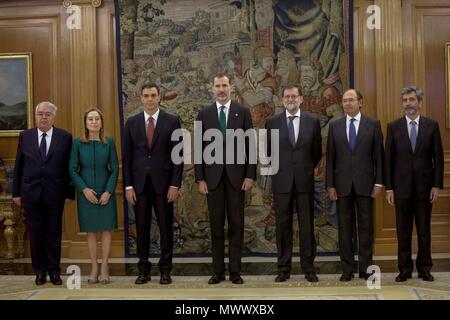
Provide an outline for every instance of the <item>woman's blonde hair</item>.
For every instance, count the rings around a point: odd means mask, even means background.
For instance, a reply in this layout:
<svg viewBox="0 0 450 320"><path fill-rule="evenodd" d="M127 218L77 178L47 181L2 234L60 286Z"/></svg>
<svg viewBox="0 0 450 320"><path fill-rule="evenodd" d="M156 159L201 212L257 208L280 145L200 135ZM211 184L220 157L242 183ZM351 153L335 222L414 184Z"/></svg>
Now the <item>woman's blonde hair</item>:
<svg viewBox="0 0 450 320"><path fill-rule="evenodd" d="M100 117L101 121L101 126L99 134L100 141L105 144L107 143L106 139L104 136L104 117L102 112L98 108L94 107L93 107L85 111L83 118L84 120L83 124L84 128L84 132L80 139L82 143L88 143L89 141L89 131L86 124L88 114L94 111L98 113Z"/></svg>

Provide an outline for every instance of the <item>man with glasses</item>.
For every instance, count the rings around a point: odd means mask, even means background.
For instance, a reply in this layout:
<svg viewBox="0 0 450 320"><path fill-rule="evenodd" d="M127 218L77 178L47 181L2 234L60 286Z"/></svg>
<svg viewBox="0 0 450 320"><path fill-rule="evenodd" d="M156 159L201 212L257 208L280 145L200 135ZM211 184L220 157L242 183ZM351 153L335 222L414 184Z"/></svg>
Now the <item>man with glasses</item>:
<svg viewBox="0 0 450 320"><path fill-rule="evenodd" d="M62 218L65 199L75 199L74 188L70 185L71 181L68 168L72 141L72 135L64 130L53 127L55 120L57 108L54 104L45 101L38 104L35 112L36 128L25 130L20 133L15 164L13 186L13 202L17 205L23 207L27 217L27 224L30 240L30 245L33 271L36 275L35 285L43 285L47 280L47 272L50 277L50 281L55 285L61 285L60 270L62 225Z"/></svg>
<svg viewBox="0 0 450 320"><path fill-rule="evenodd" d="M356 214L357 220L359 278L367 280L369 276L366 269L372 264L373 256L373 199L381 195L383 180L383 139L380 121L362 115L360 111L363 99L361 93L354 89L348 89L343 96L343 108L346 116L330 124L327 144L326 183L330 200L337 201L337 207L339 238L339 249L343 272L340 281L348 282L353 279L354 251L353 239Z"/></svg>
<svg viewBox="0 0 450 320"><path fill-rule="evenodd" d="M314 170L322 156L320 124L318 119L300 109L303 99L298 86L291 84L283 87L283 103L285 107L285 111L268 119L265 126L268 131L268 145L267 150L272 150L271 141L272 130L279 130L279 141L275 141L279 144L279 171L272 176L272 190L274 194L276 225L276 237L278 256L278 275L275 279L276 282L283 282L290 278L293 243L293 209L295 204L295 210L298 214L300 241L300 257L301 267L307 281L312 282L317 282L318 278L315 272L313 263L316 255L316 245L314 233L314 202L313 198L314 186Z"/></svg>

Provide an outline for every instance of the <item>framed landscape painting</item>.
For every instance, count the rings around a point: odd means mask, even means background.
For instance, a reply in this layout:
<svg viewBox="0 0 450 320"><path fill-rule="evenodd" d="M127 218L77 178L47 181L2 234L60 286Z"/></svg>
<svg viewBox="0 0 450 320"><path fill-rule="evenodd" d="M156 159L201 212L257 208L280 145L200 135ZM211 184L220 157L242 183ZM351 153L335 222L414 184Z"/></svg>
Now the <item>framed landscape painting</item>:
<svg viewBox="0 0 450 320"><path fill-rule="evenodd" d="M32 97L32 53L0 53L0 136L18 136L21 131L31 127L33 119L33 113L32 108L33 104Z"/></svg>

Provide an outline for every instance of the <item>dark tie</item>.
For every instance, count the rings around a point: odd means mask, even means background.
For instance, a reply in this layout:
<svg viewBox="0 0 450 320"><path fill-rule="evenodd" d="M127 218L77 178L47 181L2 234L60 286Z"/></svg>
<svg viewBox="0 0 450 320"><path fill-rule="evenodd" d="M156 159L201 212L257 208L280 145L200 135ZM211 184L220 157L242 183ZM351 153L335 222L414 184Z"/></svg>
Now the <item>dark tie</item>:
<svg viewBox="0 0 450 320"><path fill-rule="evenodd" d="M293 124L294 119L298 116L289 116L288 130L289 134L289 138L291 142L292 146L295 146L295 137L294 122Z"/></svg>
<svg viewBox="0 0 450 320"><path fill-rule="evenodd" d="M410 124L411 125L410 138L411 146L414 153L415 150L417 137L416 124L418 124L414 121L411 121Z"/></svg>
<svg viewBox="0 0 450 320"><path fill-rule="evenodd" d="M220 114L219 118L220 122L220 130L221 130L224 137L225 139L226 135L226 117L224 109L225 109L225 106L221 106L220 109Z"/></svg>
<svg viewBox="0 0 450 320"><path fill-rule="evenodd" d="M351 150L353 151L355 147L356 139L356 129L354 124L355 118L351 118L350 120L349 133L349 145Z"/></svg>
<svg viewBox="0 0 450 320"><path fill-rule="evenodd" d="M43 162L46 158L47 148L46 138L47 134L45 133L42 134L41 142L39 147L40 155Z"/></svg>
<svg viewBox="0 0 450 320"><path fill-rule="evenodd" d="M149 117L148 120L147 131L147 135L148 145L151 146L153 138L154 131L155 127L154 126L153 117Z"/></svg>

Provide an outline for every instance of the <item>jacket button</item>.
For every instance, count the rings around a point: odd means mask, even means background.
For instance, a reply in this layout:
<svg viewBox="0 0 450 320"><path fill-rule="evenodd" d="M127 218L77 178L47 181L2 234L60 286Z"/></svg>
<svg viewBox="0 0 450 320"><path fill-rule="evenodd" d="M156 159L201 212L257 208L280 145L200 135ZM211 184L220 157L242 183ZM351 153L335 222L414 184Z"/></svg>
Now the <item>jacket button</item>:
<svg viewBox="0 0 450 320"><path fill-rule="evenodd" d="M148 159L152 158L151 157L151 155L148 155Z"/></svg>

